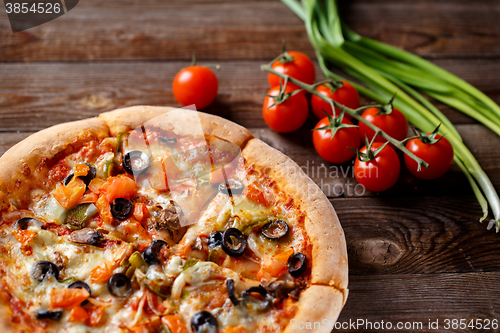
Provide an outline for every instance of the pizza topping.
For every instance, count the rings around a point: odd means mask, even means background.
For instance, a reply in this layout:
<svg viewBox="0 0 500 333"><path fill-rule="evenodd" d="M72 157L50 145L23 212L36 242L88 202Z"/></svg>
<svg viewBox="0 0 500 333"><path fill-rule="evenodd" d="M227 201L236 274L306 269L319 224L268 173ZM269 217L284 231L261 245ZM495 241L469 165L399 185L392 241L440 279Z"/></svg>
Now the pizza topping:
<svg viewBox="0 0 500 333"><path fill-rule="evenodd" d="M158 139L161 143L169 145L174 144L176 144L178 140L175 138L167 138L163 136L159 136Z"/></svg>
<svg viewBox="0 0 500 333"><path fill-rule="evenodd" d="M71 181L67 185L59 184L54 191L52 195L58 201L60 205L67 209L72 207L77 204L77 203L84 194L86 190L86 185L82 179L73 177Z"/></svg>
<svg viewBox="0 0 500 333"><path fill-rule="evenodd" d="M29 227L33 227L39 230L42 226L42 222L35 218L29 217L24 217L18 220L17 220L14 226L15 229L24 230L28 229Z"/></svg>
<svg viewBox="0 0 500 333"><path fill-rule="evenodd" d="M223 235L222 248L227 254L233 257L238 257L242 255L246 251L247 247L247 241L245 237L242 232L235 228L229 228L224 231Z"/></svg>
<svg viewBox="0 0 500 333"><path fill-rule="evenodd" d="M222 246L223 240L223 233L220 231L216 231L211 233L207 242L207 245L209 249L211 249Z"/></svg>
<svg viewBox="0 0 500 333"><path fill-rule="evenodd" d="M234 280L232 279L227 279L226 282L227 289L229 297L231 301L235 306L239 305L240 301L236 295L235 291Z"/></svg>
<svg viewBox="0 0 500 333"><path fill-rule="evenodd" d="M170 243L178 243L185 233L188 227L183 227L180 222L181 216L181 210L179 206L171 199L163 210L161 207L156 207L153 211L153 219L155 223L155 228L159 231L165 231L168 235L171 241Z"/></svg>
<svg viewBox="0 0 500 333"><path fill-rule="evenodd" d="M130 215L132 213L133 205L129 200L122 198L117 198L111 203L110 207L112 216L118 220L126 220Z"/></svg>
<svg viewBox="0 0 500 333"><path fill-rule="evenodd" d="M83 164L79 164L75 165L74 171L69 174L63 181L64 185L68 185L75 175L79 178L84 182L87 187L96 176L96 169L93 165L86 163L81 163Z"/></svg>
<svg viewBox="0 0 500 333"><path fill-rule="evenodd" d="M230 195L242 194L245 188L243 183L235 179L229 179L225 182L220 183L218 188L219 192L228 195L232 196Z"/></svg>
<svg viewBox="0 0 500 333"><path fill-rule="evenodd" d="M194 333L218 333L218 322L216 318L208 311L200 311L193 316L191 320L191 328Z"/></svg>
<svg viewBox="0 0 500 333"><path fill-rule="evenodd" d="M288 225L284 220L280 219L276 219L269 222L264 225L262 229L262 234L266 237L270 239L278 239L283 237L287 234L289 230L289 226Z"/></svg>
<svg viewBox="0 0 500 333"><path fill-rule="evenodd" d="M297 277L301 275L307 268L307 259L305 255L299 252L294 252L289 258L287 264L289 273L294 277Z"/></svg>
<svg viewBox="0 0 500 333"><path fill-rule="evenodd" d="M33 266L32 271L32 275L37 281L42 282L42 281L50 276L54 276L54 277L57 281L59 277L59 270L56 265L48 261L39 261Z"/></svg>
<svg viewBox="0 0 500 333"><path fill-rule="evenodd" d="M85 229L77 230L71 233L70 238L71 241L77 243L82 244L86 244L95 246L99 246L102 241L104 237L102 233L101 232L94 229L88 228L83 228Z"/></svg>
<svg viewBox="0 0 500 333"><path fill-rule="evenodd" d="M78 305L77 305L72 308L68 318L69 323L70 322L80 322L78 323L85 322L88 318L89 316L86 310L80 306Z"/></svg>
<svg viewBox="0 0 500 333"><path fill-rule="evenodd" d="M271 296L264 287L260 286L253 286L244 291L242 295L242 300L246 307L251 309L255 306L255 302L251 300L252 298L258 300L252 294L256 293L260 295L261 300L255 308L258 311L265 311L271 306L273 301Z"/></svg>
<svg viewBox="0 0 500 333"><path fill-rule="evenodd" d="M64 289L57 289L53 288L50 293L50 309L60 308L67 309L79 304L86 300L90 297L90 293L85 289L78 288Z"/></svg>
<svg viewBox="0 0 500 333"><path fill-rule="evenodd" d="M93 296L89 285L83 281L74 281L76 282L72 282L67 288L72 289L84 289L89 293L89 297ZM85 303L89 302L86 300L81 303L81 305L87 304Z"/></svg>
<svg viewBox="0 0 500 333"><path fill-rule="evenodd" d="M131 282L130 280L126 275L121 273L116 273L118 274L115 274L109 279L108 284L108 289L111 294L117 297L124 297L128 296L131 292Z"/></svg>
<svg viewBox="0 0 500 333"><path fill-rule="evenodd" d="M110 204L114 199L121 198L126 198L134 195L137 186L136 185L135 181L127 176L123 175L119 175L115 177L109 177L99 190L99 191L105 193L106 199Z"/></svg>
<svg viewBox="0 0 500 333"><path fill-rule="evenodd" d="M145 153L141 151L137 150L133 150L126 153L123 157L122 165L126 172L132 175L137 176L145 172L151 165L151 160L149 156Z"/></svg>
<svg viewBox="0 0 500 333"><path fill-rule="evenodd" d="M167 333L188 333L187 329L178 316L174 315L169 315L162 317L161 321L164 328L164 332Z"/></svg>
<svg viewBox="0 0 500 333"><path fill-rule="evenodd" d="M274 298L281 299L287 298L290 294L296 290L300 292L300 285L292 281L274 280L276 281L265 281L261 282L261 286L263 286Z"/></svg>
<svg viewBox="0 0 500 333"><path fill-rule="evenodd" d="M38 310L36 313L36 318L39 319L43 319L60 320L62 316L63 312L62 310L53 311L43 310Z"/></svg>
<svg viewBox="0 0 500 333"><path fill-rule="evenodd" d="M143 257L146 262L150 265L159 264L161 260L161 250L163 246L167 246L168 248L168 244L165 241L161 240L153 240L151 244L143 253Z"/></svg>
<svg viewBox="0 0 500 333"><path fill-rule="evenodd" d="M98 213L98 209L94 204L90 203L84 203L71 208L68 212L65 222L70 230L74 230L75 229L79 229L83 228L85 222L86 222L91 218Z"/></svg>

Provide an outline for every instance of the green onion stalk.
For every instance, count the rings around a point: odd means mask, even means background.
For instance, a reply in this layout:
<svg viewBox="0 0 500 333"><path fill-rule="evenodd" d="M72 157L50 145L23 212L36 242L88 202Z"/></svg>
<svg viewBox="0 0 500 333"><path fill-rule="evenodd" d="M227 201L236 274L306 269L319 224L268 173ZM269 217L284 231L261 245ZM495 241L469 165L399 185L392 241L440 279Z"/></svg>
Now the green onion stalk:
<svg viewBox="0 0 500 333"><path fill-rule="evenodd" d="M454 149L454 160L466 176L479 203L483 213L480 223L488 216L488 203L492 210L493 218L488 225L488 229L495 225L496 232L500 232L500 199L492 183L471 152L464 144L460 135L449 119L438 110L424 95L444 103L476 119L500 136L500 107L483 93L461 79L441 68L415 55L387 44L360 36L351 30L340 21L335 0L302 0L280 0L304 21L308 36L315 50L318 61L325 78L349 82L363 95L382 104L386 102L397 92L393 105L402 111L413 125L426 132L431 132L441 123L439 132L447 137ZM330 71L328 65L334 65L365 85L361 85L346 79Z"/></svg>

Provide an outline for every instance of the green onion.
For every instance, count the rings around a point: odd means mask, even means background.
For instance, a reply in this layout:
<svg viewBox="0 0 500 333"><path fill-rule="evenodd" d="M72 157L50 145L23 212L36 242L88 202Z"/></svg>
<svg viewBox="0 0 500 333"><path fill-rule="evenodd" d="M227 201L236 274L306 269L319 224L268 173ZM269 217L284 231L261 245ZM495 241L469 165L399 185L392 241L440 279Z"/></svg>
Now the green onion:
<svg viewBox="0 0 500 333"><path fill-rule="evenodd" d="M468 148L464 145L458 132L450 121L421 94L426 95L451 106L484 124L500 136L500 107L484 94L461 79L441 68L415 55L384 43L360 36L341 23L335 1L305 0L301 3L297 0L280 0L304 21L309 38L315 49L318 60L325 78L348 81L363 95L380 103L385 103L397 92L393 105L402 111L412 124L424 131L431 132L441 123L440 133L445 134L453 146L455 154L454 160L464 173L470 184L483 212L481 223L488 214L488 204L490 205L494 219L490 221L489 228L496 224L496 231L500 232L500 199L490 180ZM364 84L364 86L349 81L333 73L328 69L328 65L334 65Z"/></svg>

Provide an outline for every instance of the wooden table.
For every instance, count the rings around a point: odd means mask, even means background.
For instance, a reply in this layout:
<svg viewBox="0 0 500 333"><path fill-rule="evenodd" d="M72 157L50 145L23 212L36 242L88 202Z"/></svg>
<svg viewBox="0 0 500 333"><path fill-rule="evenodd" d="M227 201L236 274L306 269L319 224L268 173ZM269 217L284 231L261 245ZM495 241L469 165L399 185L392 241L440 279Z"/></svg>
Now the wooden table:
<svg viewBox="0 0 500 333"><path fill-rule="evenodd" d="M445 319L500 319L500 236L478 223L481 211L466 180L455 165L443 178L432 182L416 180L404 169L397 185L386 193L354 195L352 172L346 176L313 172L323 165L331 171L332 166L319 158L312 147L310 132L315 120L311 119L298 134L280 135L267 128L261 116L262 97L268 88L266 75L259 70L259 65L267 62L279 53L284 38L289 48L314 55L301 21L278 1L236 0L228 1L82 0L75 9L58 19L27 31L12 34L4 9L0 16L0 154L17 142L36 131L58 123L91 117L108 110L129 105L177 105L172 95L171 82L176 72L189 64L193 51L202 63L219 63L222 69L217 73L221 89L215 103L205 111L225 117L251 129L253 134L295 159L329 195L345 230L348 245L350 268L350 295L339 320L343 322L360 319L376 322L407 323L422 322L423 328L398 330L426 332L464 331L471 329L445 329ZM363 35L390 43L425 57L463 78L500 103L500 2L483 0L377 0L355 0L342 2L342 15L353 29ZM500 191L500 138L471 119L443 105L437 106L455 123L464 140ZM439 329L428 328L428 321L439 321ZM364 327L350 331L367 331Z"/></svg>

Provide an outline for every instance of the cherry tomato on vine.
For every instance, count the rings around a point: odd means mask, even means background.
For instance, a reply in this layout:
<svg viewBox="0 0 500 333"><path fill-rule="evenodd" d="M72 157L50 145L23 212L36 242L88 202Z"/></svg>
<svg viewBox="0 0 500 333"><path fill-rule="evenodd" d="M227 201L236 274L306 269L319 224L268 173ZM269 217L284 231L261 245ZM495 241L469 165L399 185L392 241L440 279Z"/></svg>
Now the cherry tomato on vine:
<svg viewBox="0 0 500 333"><path fill-rule="evenodd" d="M342 81L342 85L337 88L329 84L325 84L319 85L316 89L320 94L324 95L349 108L354 109L358 109L360 104L359 99L359 95L356 89L352 85L347 82ZM324 111L331 115L333 115L332 109L329 103L314 94L311 99L311 106L316 116L321 120L325 115ZM335 108L336 116L341 112L337 107ZM348 114L343 115L349 119L353 118Z"/></svg>
<svg viewBox="0 0 500 333"><path fill-rule="evenodd" d="M344 163L352 159L356 155L354 151L348 148L358 149L361 143L361 133L357 127L344 127L338 128L333 137L331 135L331 129L317 130L320 128L330 126L334 119L327 117L325 117L318 122L313 131L313 143L316 150L321 157L327 161L332 163L339 164ZM340 123L347 125L352 125L352 122L345 118L344 117Z"/></svg>
<svg viewBox="0 0 500 333"><path fill-rule="evenodd" d="M178 72L173 81L173 93L175 98L181 105L185 106L194 104L197 109L203 109L210 105L216 98L218 90L218 81L216 76L210 68L203 66L194 65L185 68Z"/></svg>
<svg viewBox="0 0 500 333"><path fill-rule="evenodd" d="M291 95L295 90L288 85L284 91L283 101L274 105L277 99L267 96L265 97L263 107L263 116L265 121L269 127L278 132L285 133L294 131L300 128L306 121L308 113L308 102L303 92ZM267 95L274 96L279 99L280 97L280 86L269 89Z"/></svg>
<svg viewBox="0 0 500 333"><path fill-rule="evenodd" d="M427 180L439 178L446 173L450 168L452 164L454 155L453 147L447 139L437 134L430 141L428 137L434 133L428 133L428 135L421 138L410 139L406 144L406 148L418 157L422 159L429 164L428 168L422 166L418 172L418 163L407 155L404 156L404 160L407 167L412 174L418 178Z"/></svg>
<svg viewBox="0 0 500 333"><path fill-rule="evenodd" d="M394 108L391 113L376 115L381 111L376 108L368 108L361 115L364 119L378 127L388 135L400 141L405 139L408 131L408 122L406 118L398 109ZM369 141L374 137L375 132L362 122L359 123L359 128L363 136L367 136ZM375 142L386 142L386 140L379 135L375 138Z"/></svg>
<svg viewBox="0 0 500 333"><path fill-rule="evenodd" d="M280 73L286 74L296 79L308 84L313 84L315 80L315 68L313 63L309 57L303 53L295 51L288 52L285 52L281 58L272 64L273 69ZM268 77L268 81L271 87L279 86L280 82L284 85L284 80L269 72ZM298 89L298 87L288 81L287 87L288 86L294 89Z"/></svg>
<svg viewBox="0 0 500 333"><path fill-rule="evenodd" d="M367 189L374 192L378 192L386 190L393 186L398 180L400 172L400 161L398 156L394 150L387 144L382 150L378 152L372 160L362 161L357 157L354 166L355 179ZM370 148L371 152L375 152L379 148L383 146L383 143L378 142L374 142ZM359 151L363 154L367 154L367 147L365 146Z"/></svg>

